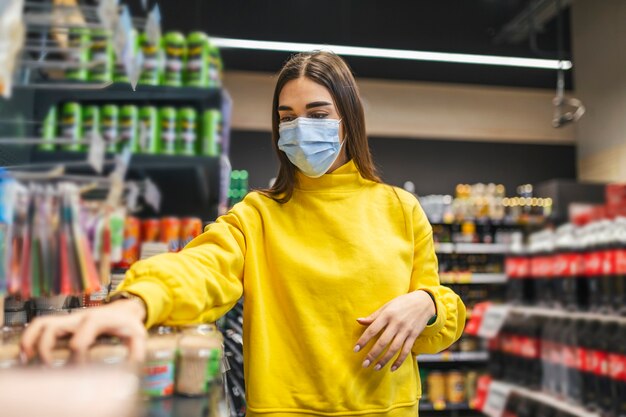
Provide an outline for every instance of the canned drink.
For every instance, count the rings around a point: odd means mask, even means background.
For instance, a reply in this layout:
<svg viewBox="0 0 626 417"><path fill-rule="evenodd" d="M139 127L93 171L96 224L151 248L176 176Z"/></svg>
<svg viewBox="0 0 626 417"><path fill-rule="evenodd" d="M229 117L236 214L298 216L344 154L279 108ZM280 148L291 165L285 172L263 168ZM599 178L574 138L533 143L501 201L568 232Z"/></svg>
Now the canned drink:
<svg viewBox="0 0 626 417"><path fill-rule="evenodd" d="M144 57L139 83L146 85L159 85L161 81L164 61L164 50L159 46L151 42L145 33L142 33L139 37L139 45L143 53Z"/></svg>
<svg viewBox="0 0 626 417"><path fill-rule="evenodd" d="M83 137L82 124L82 108L80 104L76 102L68 102L63 105L61 120L61 127L62 137L72 141L72 143L64 145L63 149L71 151L80 151L84 148L81 142Z"/></svg>
<svg viewBox="0 0 626 417"><path fill-rule="evenodd" d="M115 59L112 41L108 31L101 29L96 29L91 32L91 61L100 61L102 62L92 67L89 77L91 81L102 82L112 81L113 77L113 71Z"/></svg>
<svg viewBox="0 0 626 417"><path fill-rule="evenodd" d="M140 234L141 222L137 217L127 216L124 225L124 238L122 250L122 260L116 265L121 268L128 268L139 259L140 253Z"/></svg>
<svg viewBox="0 0 626 417"><path fill-rule="evenodd" d="M71 63L76 64L76 67L67 69L65 72L65 78L69 80L82 81L87 81L89 77L89 72L87 66L90 60L90 50L89 46L91 37L88 29L82 28L73 28L69 30L68 37L68 46L73 49L70 55L70 59Z"/></svg>
<svg viewBox="0 0 626 417"><path fill-rule="evenodd" d="M107 151L114 153L117 151L117 144L119 132L119 107L116 105L104 105L101 110L101 133L103 138L107 144Z"/></svg>
<svg viewBox="0 0 626 417"><path fill-rule="evenodd" d="M221 87L222 83L222 79L223 61L222 61L219 48L214 45L210 44L209 47L209 86L212 87L217 88Z"/></svg>
<svg viewBox="0 0 626 417"><path fill-rule="evenodd" d="M126 147L130 148L131 152L135 153L139 151L139 112L137 106L133 105L123 105L120 110L120 141L119 148L120 152Z"/></svg>
<svg viewBox="0 0 626 417"><path fill-rule="evenodd" d="M101 124L100 119L100 108L95 105L88 105L83 107L82 124L83 122L83 133L84 137L91 139L91 136L95 129L99 129Z"/></svg>
<svg viewBox="0 0 626 417"><path fill-rule="evenodd" d="M204 112L203 117L203 124L202 128L203 132L201 149L202 155L207 156L215 157L219 156L221 152L222 132L222 115L220 111L216 109L209 109Z"/></svg>
<svg viewBox="0 0 626 417"><path fill-rule="evenodd" d="M163 77L163 85L170 86L179 87L183 85L183 70L185 65L186 43L185 36L179 32L167 32L163 38L163 43L165 51L165 67Z"/></svg>
<svg viewBox="0 0 626 417"><path fill-rule="evenodd" d="M464 374L458 371L452 371L447 374L446 381L446 397L448 402L455 404L464 403L466 400L466 389L465 378Z"/></svg>
<svg viewBox="0 0 626 417"><path fill-rule="evenodd" d="M465 378L466 394L466 399L472 407L472 404L475 400L477 396L478 372L474 371L468 371Z"/></svg>
<svg viewBox="0 0 626 417"><path fill-rule="evenodd" d="M158 109L154 106L142 106L139 113L140 123L139 145L142 153L151 154L158 154L160 151L160 137L159 114Z"/></svg>
<svg viewBox="0 0 626 417"><path fill-rule="evenodd" d="M197 132L197 114L196 110L190 107L180 108L178 115L178 128L180 149L180 153L184 155L192 156L196 154Z"/></svg>
<svg viewBox="0 0 626 417"><path fill-rule="evenodd" d="M181 223L179 219L175 217L163 217L160 222L160 239L162 243L167 243L169 252L178 252L180 249L180 229Z"/></svg>
<svg viewBox="0 0 626 417"><path fill-rule="evenodd" d="M189 242L202 233L202 221L200 218L192 217L188 217L181 220L181 232L180 236L181 244L181 248L184 248Z"/></svg>
<svg viewBox="0 0 626 417"><path fill-rule="evenodd" d="M442 372L434 371L428 374L427 379L427 390L429 401L433 404L438 404L445 403L446 397L446 387L445 378Z"/></svg>
<svg viewBox="0 0 626 417"><path fill-rule="evenodd" d="M158 242L160 239L160 223L159 219L147 219L142 222L142 242Z"/></svg>
<svg viewBox="0 0 626 417"><path fill-rule="evenodd" d="M202 32L191 32L187 38L187 51L186 74L186 84L190 86L199 87L208 87L210 79L209 70L210 59L209 40L208 36Z"/></svg>
<svg viewBox="0 0 626 417"><path fill-rule="evenodd" d="M55 146L54 141L57 135L57 106L52 106L49 110L47 115L43 122L41 131L41 135L44 143L39 146L39 150L50 151L55 151Z"/></svg>
<svg viewBox="0 0 626 417"><path fill-rule="evenodd" d="M160 110L159 114L161 129L161 149L163 154L174 155L176 152L177 124L177 113L175 108L171 107L165 107Z"/></svg>

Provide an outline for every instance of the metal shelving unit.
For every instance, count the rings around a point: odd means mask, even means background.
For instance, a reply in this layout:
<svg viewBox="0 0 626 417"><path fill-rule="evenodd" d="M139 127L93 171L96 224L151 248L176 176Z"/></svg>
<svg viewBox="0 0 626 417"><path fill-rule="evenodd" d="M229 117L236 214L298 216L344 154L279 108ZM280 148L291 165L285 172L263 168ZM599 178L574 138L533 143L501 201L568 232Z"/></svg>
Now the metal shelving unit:
<svg viewBox="0 0 626 417"><path fill-rule="evenodd" d="M431 363L454 362L486 362L489 358L489 354L485 351L477 351L473 352L445 352L437 354L419 355L417 359L419 363Z"/></svg>
<svg viewBox="0 0 626 417"><path fill-rule="evenodd" d="M439 276L442 284L503 284L507 282L507 278L506 274L484 273L454 272L441 272Z"/></svg>

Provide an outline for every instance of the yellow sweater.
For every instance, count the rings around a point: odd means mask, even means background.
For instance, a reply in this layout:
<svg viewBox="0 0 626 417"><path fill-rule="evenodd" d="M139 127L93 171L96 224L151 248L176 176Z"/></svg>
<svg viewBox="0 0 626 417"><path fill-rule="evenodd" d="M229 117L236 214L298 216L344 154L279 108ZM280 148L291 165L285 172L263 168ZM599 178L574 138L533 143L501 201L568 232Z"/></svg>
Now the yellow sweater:
<svg viewBox="0 0 626 417"><path fill-rule="evenodd" d="M415 417L421 392L417 362L409 357L395 373L389 371L392 361L379 372L360 366L371 345L355 354L353 348L365 328L357 323L356 318L367 316L395 297L420 289L428 291L436 301L437 321L426 328L413 347L413 354L440 352L459 338L465 324L465 308L459 297L439 282L431 228L415 197L403 190L363 179L352 161L332 173L313 180L299 173L292 200L282 205L254 191L178 254L163 254L137 263L130 269L120 289L141 297L147 305L147 326L163 323L173 325L194 322L212 322L227 312L244 295L244 359L249 417L261 416L272 417L370 415L389 417Z"/></svg>

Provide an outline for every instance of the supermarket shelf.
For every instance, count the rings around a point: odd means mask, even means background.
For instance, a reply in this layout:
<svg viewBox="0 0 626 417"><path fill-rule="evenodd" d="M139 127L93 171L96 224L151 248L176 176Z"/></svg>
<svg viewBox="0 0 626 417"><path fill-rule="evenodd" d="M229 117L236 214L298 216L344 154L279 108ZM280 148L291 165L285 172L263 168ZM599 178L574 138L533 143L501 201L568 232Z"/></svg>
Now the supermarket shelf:
<svg viewBox="0 0 626 417"><path fill-rule="evenodd" d="M585 408L571 404L565 401L538 391L531 390L520 386L499 381L497 382L509 387L512 393L546 404L554 408L559 409L573 416L582 417L601 417L599 413L592 412Z"/></svg>
<svg viewBox="0 0 626 417"><path fill-rule="evenodd" d="M507 278L506 274L479 273L457 272L441 272L439 276L442 284L503 284L507 282Z"/></svg>
<svg viewBox="0 0 626 417"><path fill-rule="evenodd" d="M444 352L439 354L419 355L417 359L419 363L429 363L452 362L478 362L487 361L489 357L488 352L484 351L476 351L474 352Z"/></svg>
<svg viewBox="0 0 626 417"><path fill-rule="evenodd" d="M537 307L515 306L511 306L510 312L522 315L527 315L544 317L565 318L578 319L591 321L594 320L607 322L606 321L621 323L626 323L626 317L614 315L571 311L559 309L554 309Z"/></svg>
<svg viewBox="0 0 626 417"><path fill-rule="evenodd" d="M425 403L420 402L419 407L419 411L477 411L470 407L468 403L447 403L435 404L424 402Z"/></svg>
<svg viewBox="0 0 626 417"><path fill-rule="evenodd" d="M508 249L507 244L496 244L474 243L436 243L435 247L437 253L446 254L450 254L454 253L461 254L506 254Z"/></svg>

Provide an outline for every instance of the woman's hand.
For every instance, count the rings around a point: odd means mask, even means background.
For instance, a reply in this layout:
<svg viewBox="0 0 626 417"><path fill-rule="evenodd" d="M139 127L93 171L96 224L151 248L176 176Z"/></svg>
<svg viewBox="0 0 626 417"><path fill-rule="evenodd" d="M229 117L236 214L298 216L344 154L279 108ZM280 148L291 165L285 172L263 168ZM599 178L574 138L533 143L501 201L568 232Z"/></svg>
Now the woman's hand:
<svg viewBox="0 0 626 417"><path fill-rule="evenodd" d="M377 370L382 369L395 355L400 354L391 368L392 372L398 369L410 353L415 341L424 329L429 321L436 313L435 303L427 292L420 290L396 298L386 304L368 317L357 319L358 323L368 327L358 341L354 351L359 352L378 334L382 333L364 360L363 367L367 368L384 352L384 354L373 368Z"/></svg>
<svg viewBox="0 0 626 417"><path fill-rule="evenodd" d="M105 306L87 309L81 312L63 316L54 316L37 318L28 326L22 337L21 344L22 351L29 360L37 354L44 363L49 364L51 360L51 354L58 338L70 337L69 346L78 362L85 361L87 351L99 335L105 334L121 338L128 345L131 361L143 361L145 353L145 342L147 334L143 324L146 312L145 307L139 300L119 300Z"/></svg>

